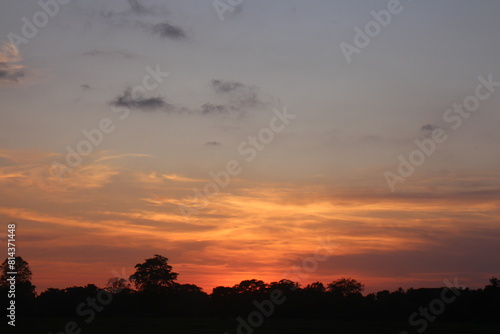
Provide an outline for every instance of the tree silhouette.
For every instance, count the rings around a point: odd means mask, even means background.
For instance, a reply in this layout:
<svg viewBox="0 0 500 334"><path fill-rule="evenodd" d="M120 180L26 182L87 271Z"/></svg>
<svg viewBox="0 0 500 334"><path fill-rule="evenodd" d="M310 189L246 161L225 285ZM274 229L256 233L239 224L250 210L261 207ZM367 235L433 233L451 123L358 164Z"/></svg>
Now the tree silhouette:
<svg viewBox="0 0 500 334"><path fill-rule="evenodd" d="M327 286L327 290L336 294L341 295L345 297L351 295L356 295L360 294L364 289L364 285L354 279L350 278L341 278L334 281Z"/></svg>
<svg viewBox="0 0 500 334"><path fill-rule="evenodd" d="M116 294L120 292L125 289L130 289L130 284L125 279L117 277L113 277L108 280L105 290L113 294Z"/></svg>
<svg viewBox="0 0 500 334"><path fill-rule="evenodd" d="M213 296L228 296L236 293L235 288L233 287L220 286L213 288L212 295Z"/></svg>
<svg viewBox="0 0 500 334"><path fill-rule="evenodd" d="M448 299L459 291L452 291L448 288L427 288L389 291L385 290L363 296L364 285L352 278L340 278L325 286L320 282L311 283L302 289L299 283L286 279L269 283L255 279L244 280L231 287L217 286L210 296L195 284L180 284L175 282L178 274L173 271L166 257L156 254L154 256L135 266L136 271L130 278L139 291L130 289L127 279L115 277L108 280L105 290L113 294L113 302L108 305L100 288L93 284L57 289L50 288L38 295L21 293L20 285L26 284L31 291L31 271L27 262L20 257L16 258L17 263L18 279L16 283L16 308L21 316L54 317L72 317L76 308L88 315L92 309L104 317L125 316L198 317L239 317L243 314L255 314L259 312L272 315L277 318L385 320L408 320L408 315L415 312L419 305L432 305L432 300L441 299L444 294ZM459 289L460 295L446 306L446 313L440 316L445 321L490 321L500 319L500 279L493 277L484 290ZM0 306L5 307L9 301L6 295L9 285L7 272L11 270L8 261L4 261L0 269Z"/></svg>
<svg viewBox="0 0 500 334"><path fill-rule="evenodd" d="M281 279L280 281L276 282L271 282L270 285L270 289L280 289L284 291L292 291L298 289L300 285L298 282L296 282L286 279Z"/></svg>
<svg viewBox="0 0 500 334"><path fill-rule="evenodd" d="M14 275L16 279L16 289L18 293L23 295L30 296L35 294L35 286L31 282L32 276L32 272L30 268L28 263L21 256L16 256L14 260L10 260L6 258L0 267L0 287L5 288L9 285L7 280L11 275L6 274L9 272L15 272L18 274Z"/></svg>
<svg viewBox="0 0 500 334"><path fill-rule="evenodd" d="M2 297L6 298L9 291L15 292L18 313L24 315L32 313L34 308L35 296L36 298L35 287L31 281L32 277L32 273L28 263L21 256L17 256L13 259L7 259L0 265L0 293ZM15 277L15 290L10 290L11 281L6 280L12 277ZM8 272L16 272L15 276L8 274ZM3 298L2 303L9 301Z"/></svg>
<svg viewBox="0 0 500 334"><path fill-rule="evenodd" d="M252 279L250 280L244 280L242 281L238 284L234 286L234 288L237 292L242 293L251 293L264 292L267 288L267 284L265 284L262 280Z"/></svg>
<svg viewBox="0 0 500 334"><path fill-rule="evenodd" d="M326 290L323 284L324 283L318 282L313 282L315 283L308 284L305 288L305 290L309 291L324 292Z"/></svg>
<svg viewBox="0 0 500 334"><path fill-rule="evenodd" d="M486 286L486 288L499 288L500 286L500 280L498 278L494 277L493 277L489 280L490 284L491 285Z"/></svg>
<svg viewBox="0 0 500 334"><path fill-rule="evenodd" d="M17 272L16 277L16 282L24 283L31 282L32 276L32 272L30 268L28 263L20 256L16 256L14 260L9 260L7 257L1 265L1 269L0 284L5 284L7 279L10 275L7 274L7 272ZM9 266L12 265L12 267Z"/></svg>
<svg viewBox="0 0 500 334"><path fill-rule="evenodd" d="M136 288L140 291L164 291L170 288L174 288L178 273L172 272L172 266L167 264L168 258L155 254L153 258L146 259L144 263L135 265L136 270L134 274L130 276L130 280L135 284Z"/></svg>
<svg viewBox="0 0 500 334"><path fill-rule="evenodd" d="M493 302L494 316L496 316L498 320L499 318L500 320L500 281L497 277L493 277L489 280L490 284L485 287L485 292L491 294L493 299L492 304Z"/></svg>

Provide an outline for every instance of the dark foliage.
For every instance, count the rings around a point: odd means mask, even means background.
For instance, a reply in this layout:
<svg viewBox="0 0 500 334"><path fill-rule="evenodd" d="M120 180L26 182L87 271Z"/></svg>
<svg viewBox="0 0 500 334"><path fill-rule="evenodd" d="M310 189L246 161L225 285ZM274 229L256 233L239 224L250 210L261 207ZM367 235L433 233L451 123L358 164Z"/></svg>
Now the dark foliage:
<svg viewBox="0 0 500 334"><path fill-rule="evenodd" d="M362 296L363 285L352 278L340 278L325 285L319 281L301 288L298 283L285 279L269 283L255 279L245 280L231 287L220 286L213 289L210 295L194 284L180 284L176 282L177 275L167 263L168 259L157 254L155 257L135 266L137 272L131 276L131 281L136 284L137 290L132 290L126 279L112 278L103 290L92 284L81 287L71 287L64 289L49 288L36 297L31 282L31 272L28 265L24 262L26 270L24 278L18 282L20 299L23 315L50 317L80 317L79 311L90 309L91 302L95 303L95 314L101 316L201 317L233 318L244 317L258 309L260 305L267 305L267 310L275 318L344 319L408 321L409 317L420 309L430 307L434 301L446 298L445 309L439 316L440 321L500 321L500 281L494 277L484 289L473 290L466 288L426 288L390 291L386 290ZM0 284L0 293L5 304L8 284L3 280ZM280 302L268 302L279 298Z"/></svg>

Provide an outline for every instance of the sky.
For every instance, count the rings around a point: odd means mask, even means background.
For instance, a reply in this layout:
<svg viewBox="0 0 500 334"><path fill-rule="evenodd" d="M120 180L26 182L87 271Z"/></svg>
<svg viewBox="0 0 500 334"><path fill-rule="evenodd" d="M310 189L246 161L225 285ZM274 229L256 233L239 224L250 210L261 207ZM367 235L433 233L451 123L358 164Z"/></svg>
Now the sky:
<svg viewBox="0 0 500 334"><path fill-rule="evenodd" d="M365 284L367 292L415 287L440 287L447 278L473 288L484 287L492 276L500 276L500 174L499 135L500 81L500 2L453 0L434 1L260 0L225 1L81 0L3 1L0 6L0 220L5 231L0 239L6 257L7 224L15 222L17 254L29 262L37 291L94 283L103 288L110 277L132 275L135 265L158 253L168 258L181 283L195 283L210 293L214 286L230 286L252 277L269 282L287 278L306 284L317 281L328 283L341 277L352 277Z"/></svg>

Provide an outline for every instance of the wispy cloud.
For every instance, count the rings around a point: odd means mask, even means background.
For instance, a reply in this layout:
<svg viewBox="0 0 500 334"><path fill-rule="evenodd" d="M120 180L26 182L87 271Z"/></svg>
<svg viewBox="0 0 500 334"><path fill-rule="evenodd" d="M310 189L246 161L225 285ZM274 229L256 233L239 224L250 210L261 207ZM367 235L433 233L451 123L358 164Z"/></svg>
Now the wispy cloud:
<svg viewBox="0 0 500 334"><path fill-rule="evenodd" d="M94 160L96 162L100 162L109 160L126 158L131 157L153 157L152 155L146 154L121 154L117 155L106 155L101 157Z"/></svg>
<svg viewBox="0 0 500 334"><path fill-rule="evenodd" d="M25 66L17 64L22 60L20 53L17 47L10 43L3 43L0 48L0 80L14 82L18 82L20 78L24 77L26 72Z"/></svg>
<svg viewBox="0 0 500 334"><path fill-rule="evenodd" d="M182 182L199 182L202 180L186 177L180 175L174 174L163 174L161 175L164 179L168 180Z"/></svg>
<svg viewBox="0 0 500 334"><path fill-rule="evenodd" d="M184 29L169 22L164 19L169 13L164 6L147 6L143 1L135 0L128 0L129 7L125 10L120 11L110 10L106 10L100 11L100 16L106 19L112 24L120 26L126 26L143 30L162 38L175 39L182 39L187 37ZM159 22L159 17L163 19Z"/></svg>
<svg viewBox="0 0 500 334"><path fill-rule="evenodd" d="M237 110L234 106L222 104L218 104L206 103L200 107L199 111L202 115L213 114L229 114L229 113L237 111Z"/></svg>
<svg viewBox="0 0 500 334"><path fill-rule="evenodd" d="M100 13L103 17L112 17L119 16L117 17L136 16L157 16L161 15L163 16L168 14L168 12L164 6L152 5L147 5L144 1L138 0L127 0L129 6L124 10L119 11L115 10L101 10Z"/></svg>
<svg viewBox="0 0 500 334"><path fill-rule="evenodd" d="M140 15L149 14L153 14L154 12L153 8L151 7L146 7L144 4L137 0L128 0L130 7L129 11L136 14L142 14Z"/></svg>
<svg viewBox="0 0 500 334"><path fill-rule="evenodd" d="M256 86L248 85L235 81L215 79L210 82L210 86L216 93L221 95L228 99L231 107L238 110L253 108L261 108L267 106L276 99L264 96L263 95Z"/></svg>
<svg viewBox="0 0 500 334"><path fill-rule="evenodd" d="M53 199L64 202L82 201L84 196L67 196L83 190L96 189L104 187L109 184L114 176L119 175L122 170L117 159L151 157L151 155L143 154L113 154L107 151L100 151L88 156L88 163L75 169L66 175L63 181L54 174L55 170L51 167L51 163L55 157L61 157L59 153L30 150L12 150L0 149L0 157L3 161L0 165L0 186L11 198L27 196L36 192L43 193L48 200Z"/></svg>

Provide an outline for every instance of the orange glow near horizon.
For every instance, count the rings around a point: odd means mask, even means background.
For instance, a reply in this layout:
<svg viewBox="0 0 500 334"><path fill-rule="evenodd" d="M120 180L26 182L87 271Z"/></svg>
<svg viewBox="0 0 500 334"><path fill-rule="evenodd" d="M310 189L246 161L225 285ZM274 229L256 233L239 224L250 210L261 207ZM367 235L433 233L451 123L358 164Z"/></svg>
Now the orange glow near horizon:
<svg viewBox="0 0 500 334"><path fill-rule="evenodd" d="M441 253L440 247L455 247L455 242L473 235L486 241L493 239L489 234L495 227L499 205L493 198L489 200L463 197L458 204L445 196L441 198L416 196L405 198L378 195L377 191L355 191L332 193L324 186L305 186L298 182L294 185L267 184L235 179L230 188L212 196L205 208L198 208L197 214L184 218L177 205L192 206L192 187L202 188L206 181L170 173L149 173L144 182L146 173L126 170L110 163L116 159L105 159L105 153L100 153L83 171L75 170L67 180L57 180L36 163L25 164L27 158L17 159L21 172L13 173L11 167L0 167L1 196L6 200L0 208L0 216L4 222L16 221L18 225L20 255L30 263L34 273L34 282L40 292L49 287L63 287L93 283L103 287L113 270L131 275L134 265L157 253L168 257L181 282L199 284L209 293L214 286L235 284L242 280L256 278L268 282L288 278L286 273L300 265L301 261L312 256L321 238L329 238L337 246L328 260L318 262L314 271L298 277L302 285L319 280L326 284L341 276L350 276L361 280L370 290L370 286L393 288L402 284L439 284L439 275L417 271L413 275L403 272L385 273L382 260L380 270L372 265L371 253L403 264L406 256L421 258L420 251L428 249ZM32 201L24 207L15 206L12 202L23 198ZM54 154L36 152L32 158L44 160ZM125 181L129 189L126 193L119 188ZM469 273L463 272L464 277L474 283ZM457 271L443 269L443 276ZM479 273L482 279L491 274ZM471 229L470 220L477 221ZM175 187L169 187L170 182L175 182ZM351 262L360 261L359 267ZM29 156L29 151L19 156ZM82 171L87 177L81 179Z"/></svg>

